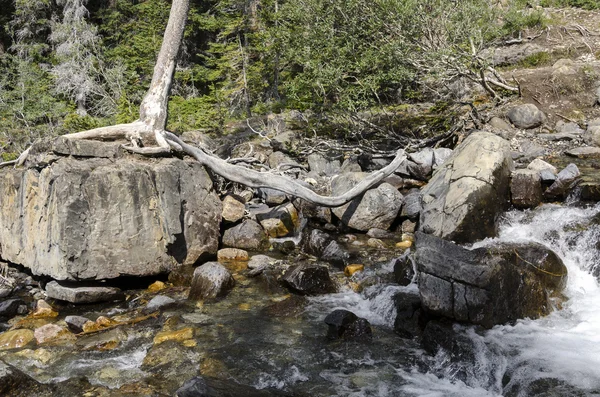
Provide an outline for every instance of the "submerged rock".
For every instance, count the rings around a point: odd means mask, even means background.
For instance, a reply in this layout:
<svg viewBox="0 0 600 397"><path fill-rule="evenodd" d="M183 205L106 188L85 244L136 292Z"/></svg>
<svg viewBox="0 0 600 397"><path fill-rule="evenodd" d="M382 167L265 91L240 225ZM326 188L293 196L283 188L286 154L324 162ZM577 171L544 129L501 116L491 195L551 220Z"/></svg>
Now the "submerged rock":
<svg viewBox="0 0 600 397"><path fill-rule="evenodd" d="M336 287L329 274L327 266L315 264L301 264L290 268L282 277L281 280L286 286L299 293L307 295L313 295L331 293L336 292Z"/></svg>
<svg viewBox="0 0 600 397"><path fill-rule="evenodd" d="M208 262L198 267L194 272L189 295L189 299L197 299L221 297L227 294L235 285L235 281L229 271L222 265L217 262Z"/></svg>
<svg viewBox="0 0 600 397"><path fill-rule="evenodd" d="M46 285L46 293L49 298L75 303L90 303L110 301L123 299L124 295L121 290L115 287L111 287L95 285L87 285L74 282L56 281L52 281Z"/></svg>
<svg viewBox="0 0 600 397"><path fill-rule="evenodd" d="M178 263L194 264L200 257L216 253L218 246L221 204L213 188L211 179L200 164L175 158L149 159L136 156L125 156L116 160L101 158L59 157L52 163L35 163L37 146L33 146L31 159L24 169L3 168L0 180L0 194L3 198L0 204L0 239L3 259L29 268L34 274L48 276L60 280L109 279L125 275L146 276L169 272Z"/></svg>
<svg viewBox="0 0 600 397"><path fill-rule="evenodd" d="M35 339L33 331L28 329L18 329L14 330L8 331L0 334L0 351L10 349L20 348L25 346Z"/></svg>
<svg viewBox="0 0 600 397"><path fill-rule="evenodd" d="M207 377L196 376L183 384L175 393L176 397L263 397L292 397L295 395L276 390L274 391L268 390L259 390L250 386L238 384L231 380L221 380L206 378Z"/></svg>
<svg viewBox="0 0 600 397"><path fill-rule="evenodd" d="M150 300L146 305L144 309L145 312L152 312L158 310L163 310L166 308L171 307L177 304L176 300L170 297L163 295L157 295Z"/></svg>
<svg viewBox="0 0 600 397"><path fill-rule="evenodd" d="M463 141L441 168L437 170L427 186L422 191L423 208L420 218L420 231L458 242L472 242L495 234L495 221L497 216L507 205L509 198L509 178L513 166L508 142L490 133L484 132L475 132Z"/></svg>
<svg viewBox="0 0 600 397"><path fill-rule="evenodd" d="M459 321L490 327L528 317L537 318L549 314L554 306L552 300L561 298L567 275L566 267L561 260L554 252L542 245L535 243L503 243L470 250L433 236L418 233L415 259L420 272L419 281L419 291L423 306L427 312Z"/></svg>
<svg viewBox="0 0 600 397"><path fill-rule="evenodd" d="M360 318L350 311L339 309L328 314L324 321L328 326L327 338L332 339L351 339L370 338L372 335L370 324L366 319Z"/></svg>
<svg viewBox="0 0 600 397"><path fill-rule="evenodd" d="M87 318L82 316L77 316L71 315L65 317L65 322L67 325L69 330L74 333L82 333L84 330L84 325L89 322L91 322L92 321Z"/></svg>

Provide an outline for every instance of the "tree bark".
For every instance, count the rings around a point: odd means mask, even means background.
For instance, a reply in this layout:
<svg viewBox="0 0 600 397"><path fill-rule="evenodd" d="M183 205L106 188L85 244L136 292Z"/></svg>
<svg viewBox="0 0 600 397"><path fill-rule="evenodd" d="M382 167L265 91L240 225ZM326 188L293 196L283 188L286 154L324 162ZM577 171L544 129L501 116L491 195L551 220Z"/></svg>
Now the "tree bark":
<svg viewBox="0 0 600 397"><path fill-rule="evenodd" d="M190 4L190 0L173 0L172 6L160 51L155 66L151 85L140 106L140 120L146 125L149 130L154 131L157 142L163 148L170 147L164 138L163 133L166 127L167 118L168 100L177 61L177 57L180 50L188 14Z"/></svg>

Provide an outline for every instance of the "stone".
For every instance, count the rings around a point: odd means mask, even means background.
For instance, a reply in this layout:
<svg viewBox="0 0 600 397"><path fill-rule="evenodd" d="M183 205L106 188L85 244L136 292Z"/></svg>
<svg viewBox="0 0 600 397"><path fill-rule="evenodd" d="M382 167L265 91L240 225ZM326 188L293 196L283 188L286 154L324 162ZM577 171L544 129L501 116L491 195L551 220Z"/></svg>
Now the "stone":
<svg viewBox="0 0 600 397"><path fill-rule="evenodd" d="M330 241L320 255L320 259L328 263L335 265L342 266L348 262L351 257L350 253L337 242L336 240Z"/></svg>
<svg viewBox="0 0 600 397"><path fill-rule="evenodd" d="M473 242L480 239L493 236L496 232L495 223L496 217L507 207L510 191L510 176L513 166L508 142L490 133L480 131L473 133L458 146L449 160L435 172L429 183L422 191L422 200L423 208L421 212L419 230L441 237L463 243Z"/></svg>
<svg viewBox="0 0 600 397"><path fill-rule="evenodd" d="M438 168L443 165L448 158L452 155L453 151L452 149L446 148L436 148L435 150L434 148L433 164L433 168L434 170Z"/></svg>
<svg viewBox="0 0 600 397"><path fill-rule="evenodd" d="M103 158L114 159L121 156L122 152L121 144L112 142L103 142L96 140L88 140L84 139L78 140L74 140L62 137L57 137L52 143L52 150L54 153L66 156L82 157Z"/></svg>
<svg viewBox="0 0 600 397"><path fill-rule="evenodd" d="M269 212L261 214L257 214L257 220L269 236L274 238L281 237L285 237L294 235L300 224L299 215L296 209L292 203L287 203L279 206L275 207Z"/></svg>
<svg viewBox="0 0 600 397"><path fill-rule="evenodd" d="M600 125L592 125L587 127L587 129L583 135L584 142L589 145L596 146L596 147L600 146Z"/></svg>
<svg viewBox="0 0 600 397"><path fill-rule="evenodd" d="M0 396L23 397L47 397L59 395L65 395L60 392L60 386L44 384L38 382L18 369L10 365L0 361Z"/></svg>
<svg viewBox="0 0 600 397"><path fill-rule="evenodd" d="M421 307L421 300L418 293L400 291L393 296L396 313L396 317L394 323L394 332L404 338L411 338L418 336L422 333L423 319L423 313Z"/></svg>
<svg viewBox="0 0 600 397"><path fill-rule="evenodd" d="M36 302L36 307L32 315L32 317L37 318L53 318L58 316L58 312L54 310L54 308L45 301L41 299Z"/></svg>
<svg viewBox="0 0 600 397"><path fill-rule="evenodd" d="M368 236L373 238L382 239L391 239L397 236L393 233L383 229L373 228L368 230L367 235Z"/></svg>
<svg viewBox="0 0 600 397"><path fill-rule="evenodd" d="M579 138L579 135L572 133L565 132L563 133L539 134L537 136L538 138L543 139L554 142L559 141L571 141L575 140Z"/></svg>
<svg viewBox="0 0 600 397"><path fill-rule="evenodd" d="M307 157L307 161L309 165L310 170L315 172L320 175L328 176L332 176L340 174L341 164L339 159L329 159L322 155L317 153L313 153Z"/></svg>
<svg viewBox="0 0 600 397"><path fill-rule="evenodd" d="M353 173L357 172L359 173L363 171L360 164L358 162L358 157L354 156L349 156L351 157L346 158L342 164L340 171L340 174L349 173Z"/></svg>
<svg viewBox="0 0 600 397"><path fill-rule="evenodd" d="M192 323L196 325L210 325L214 324L214 320L209 316L205 314L196 312L192 312L194 313L187 313L182 315L182 319L188 322Z"/></svg>
<svg viewBox="0 0 600 397"><path fill-rule="evenodd" d="M235 281L229 271L222 265L217 262L208 262L195 269L189 295L189 299L195 300L207 298L215 298L224 296L234 287Z"/></svg>
<svg viewBox="0 0 600 397"><path fill-rule="evenodd" d="M353 313L349 311L341 309L336 309L324 318L324 321L328 326L327 338L332 339L361 339L359 338L370 339L372 336L372 331L369 323L367 320L358 317Z"/></svg>
<svg viewBox="0 0 600 397"><path fill-rule="evenodd" d="M283 170L287 169L286 167L290 166L300 167L299 163L297 162L289 156L279 151L275 151L270 155L268 160L268 164L271 169L279 169Z"/></svg>
<svg viewBox="0 0 600 397"><path fill-rule="evenodd" d="M511 180L511 201L514 206L518 208L532 208L538 205L542 202L542 188L541 179L538 171L527 169L523 170L517 170L513 172Z"/></svg>
<svg viewBox="0 0 600 397"><path fill-rule="evenodd" d="M157 295L152 298L146 305L144 309L145 312L153 312L159 310L163 310L167 308L171 307L177 304L176 300L170 297L163 295Z"/></svg>
<svg viewBox="0 0 600 397"><path fill-rule="evenodd" d="M84 329L84 325L91 321L87 318L82 316L70 315L65 317L65 322L67 325L68 329L72 332L77 334L82 333Z"/></svg>
<svg viewBox="0 0 600 397"><path fill-rule="evenodd" d="M520 150L517 154L517 158L524 162L528 162L534 159L539 157L543 157L546 153L546 148L530 140L526 139L522 139L518 141Z"/></svg>
<svg viewBox="0 0 600 397"><path fill-rule="evenodd" d="M177 262L193 265L201 256L214 254L218 248L221 217L221 203L213 189L212 181L200 163L173 158L149 159L142 156L129 156L119 159L61 157L50 164L29 163L28 168L4 169L0 184L0 196L4 198L0 204L0 241L3 259L29 268L34 274L48 276L58 280L101 280L125 276L152 276L172 271Z"/></svg>
<svg viewBox="0 0 600 397"><path fill-rule="evenodd" d="M527 43L507 46L494 47L491 51L492 52L491 56L492 62L494 66L502 66L513 65L518 63L533 55L548 51L546 48L538 44L530 42L525 42Z"/></svg>
<svg viewBox="0 0 600 397"><path fill-rule="evenodd" d="M227 195L223 200L222 205L222 220L229 222L234 223L240 220L244 217L245 213L245 202L239 197L231 195Z"/></svg>
<svg viewBox="0 0 600 397"><path fill-rule="evenodd" d="M266 233L262 226L253 220L246 220L235 226L225 230L222 237L224 246L226 246L248 250L258 251L268 249L269 241Z"/></svg>
<svg viewBox="0 0 600 397"><path fill-rule="evenodd" d="M434 163L434 150L431 148L426 148L418 152L408 154L408 158L411 162L409 164L408 170L411 176L416 179L421 180L427 180L431 173L433 169Z"/></svg>
<svg viewBox="0 0 600 397"><path fill-rule="evenodd" d="M63 342L72 342L75 340L75 336L65 328L62 327L56 324L47 324L43 326L38 328L34 332L34 336L38 344L52 343Z"/></svg>
<svg viewBox="0 0 600 397"><path fill-rule="evenodd" d="M33 331L28 329L17 329L15 330L7 331L3 333L0 333L0 351L10 349L21 348L27 345L35 339Z"/></svg>
<svg viewBox="0 0 600 397"><path fill-rule="evenodd" d="M536 105L529 103L516 106L512 108L508 111L507 115L512 124L516 127L520 129L529 129L538 127L542 125L546 121L546 117L544 113L538 109Z"/></svg>
<svg viewBox="0 0 600 397"><path fill-rule="evenodd" d="M566 122L562 120L560 120L556 123L555 130L558 133L566 133L575 135L575 136L583 134L584 132L577 123L571 122Z"/></svg>
<svg viewBox="0 0 600 397"><path fill-rule="evenodd" d="M290 267L282 277L281 280L283 284L294 291L304 295L314 295L330 293L334 293L337 289L330 276L327 266L309 263L311 264L301 264L296 266Z"/></svg>
<svg viewBox="0 0 600 397"><path fill-rule="evenodd" d="M303 234L302 244L304 251L315 256L320 256L333 239L331 235L318 229L313 229L308 233Z"/></svg>
<svg viewBox="0 0 600 397"><path fill-rule="evenodd" d="M415 259L419 273L419 293L423 307L428 313L457 321L480 325L490 329L494 325L508 323L526 317L534 319L550 313L554 309L551 301L555 299L560 301L567 277L567 270L560 258L551 250L539 243L496 243L471 250L463 248L451 242L429 235L417 232L417 247Z"/></svg>
<svg viewBox="0 0 600 397"><path fill-rule="evenodd" d="M397 242L395 245L396 248L404 249L408 249L412 247L413 243L412 241L399 241L401 242Z"/></svg>
<svg viewBox="0 0 600 397"><path fill-rule="evenodd" d="M381 249L385 248L385 245L382 240L375 238L369 238L367 241L367 246L373 248Z"/></svg>
<svg viewBox="0 0 600 397"><path fill-rule="evenodd" d="M412 283L415 273L414 265L409 252L405 252L404 254L399 257L392 260L393 268L394 281L398 284L402 286L406 286Z"/></svg>
<svg viewBox="0 0 600 397"><path fill-rule="evenodd" d="M577 182L579 178L580 174L578 167L572 163L559 172L554 183L544 192L544 198L552 200L553 199L560 199L565 198L567 194L570 190Z"/></svg>
<svg viewBox="0 0 600 397"><path fill-rule="evenodd" d="M226 262L227 261L249 261L249 255L247 251L241 249L233 248L223 248L218 251L217 256L218 261Z"/></svg>
<svg viewBox="0 0 600 397"><path fill-rule="evenodd" d="M383 168L388 165L391 161L390 159L384 158L375 157L368 153L363 153L358 156L358 162L362 170L368 172L372 172Z"/></svg>
<svg viewBox="0 0 600 397"><path fill-rule="evenodd" d="M12 293L14 288L12 286L5 284L1 284L0 282L0 299L2 299L8 297Z"/></svg>
<svg viewBox="0 0 600 397"><path fill-rule="evenodd" d="M527 166L527 170L528 169L540 172L544 170L549 170L553 173L555 174L558 172L556 168L552 165L538 158L534 160Z"/></svg>
<svg viewBox="0 0 600 397"><path fill-rule="evenodd" d="M65 281L52 281L46 285L46 293L49 298L75 303L88 303L105 302L124 299L124 295L120 289L115 287L101 286L97 284L95 285L87 285L84 283L71 282Z"/></svg>
<svg viewBox="0 0 600 397"><path fill-rule="evenodd" d="M579 147L575 148L572 148L564 151L566 155L583 159L589 158L593 158L595 159L600 158L600 147Z"/></svg>
<svg viewBox="0 0 600 397"><path fill-rule="evenodd" d="M362 264L350 264L344 268L344 274L348 277L352 277L355 273L364 271L364 265Z"/></svg>
<svg viewBox="0 0 600 397"><path fill-rule="evenodd" d="M406 219L408 220L404 220L401 225L400 231L404 233L414 233L416 229L416 222L410 221L412 220Z"/></svg>
<svg viewBox="0 0 600 397"><path fill-rule="evenodd" d="M192 339L194 335L193 328L188 327L177 330L173 331L162 331L156 334L154 338L153 343L156 345L169 341L182 342L189 339Z"/></svg>
<svg viewBox="0 0 600 397"><path fill-rule="evenodd" d="M404 202L400 214L401 217L405 217L413 220L418 219L419 215L422 210L422 195L420 190L416 189L411 189L404 197Z"/></svg>
<svg viewBox="0 0 600 397"><path fill-rule="evenodd" d="M340 207L333 208L333 213L346 225L354 229L363 231L367 231L372 228L388 229L396 218L399 212L403 202L403 196L397 189L385 182L374 188L366 191L363 195ZM343 174L333 180L332 185L332 194L337 196L342 194L351 189L358 182L366 177L364 173L352 173L350 174Z"/></svg>
<svg viewBox="0 0 600 397"><path fill-rule="evenodd" d="M275 189L267 188L259 188L256 192L257 197L261 198L267 205L280 205L288 200L286 193L280 191Z"/></svg>
<svg viewBox="0 0 600 397"><path fill-rule="evenodd" d="M488 123L488 125L492 128L492 132L504 139L509 140L515 137L516 133L514 129L509 123L502 119L498 117L492 117Z"/></svg>
<svg viewBox="0 0 600 397"><path fill-rule="evenodd" d="M147 290L150 292L157 292L162 290L166 288L166 284L163 282L159 280L157 280L148 287Z"/></svg>
<svg viewBox="0 0 600 397"><path fill-rule="evenodd" d="M27 310L27 306L25 302L21 299L17 298L9 299L0 302L0 318L10 319L18 314L22 313ZM24 306L25 310L22 310Z"/></svg>
<svg viewBox="0 0 600 397"><path fill-rule="evenodd" d="M293 202L298 211L301 213L304 218L308 218L323 223L331 223L332 217L331 209L326 207L319 206L302 199L295 199Z"/></svg>

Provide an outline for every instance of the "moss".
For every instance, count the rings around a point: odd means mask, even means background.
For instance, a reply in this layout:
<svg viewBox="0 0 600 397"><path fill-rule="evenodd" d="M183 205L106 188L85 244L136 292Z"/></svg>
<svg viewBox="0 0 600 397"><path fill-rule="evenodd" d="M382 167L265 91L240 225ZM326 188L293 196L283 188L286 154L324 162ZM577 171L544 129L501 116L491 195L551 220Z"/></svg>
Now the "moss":
<svg viewBox="0 0 600 397"><path fill-rule="evenodd" d="M549 65L553 59L552 55L547 52L543 51L531 55L527 57L520 61L518 65L521 67L529 68L530 67L537 67Z"/></svg>

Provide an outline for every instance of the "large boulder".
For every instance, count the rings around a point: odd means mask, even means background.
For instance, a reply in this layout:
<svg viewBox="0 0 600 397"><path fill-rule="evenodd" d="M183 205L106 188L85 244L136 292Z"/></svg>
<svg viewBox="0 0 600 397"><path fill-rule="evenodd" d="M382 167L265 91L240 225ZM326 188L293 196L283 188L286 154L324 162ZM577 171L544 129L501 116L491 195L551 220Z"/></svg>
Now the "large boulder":
<svg viewBox="0 0 600 397"><path fill-rule="evenodd" d="M241 223L233 227L226 230L223 235L223 244L230 247L238 248L248 250L259 250L268 248L269 243L267 235L262 227L256 221L250 220L246 220Z"/></svg>
<svg viewBox="0 0 600 397"><path fill-rule="evenodd" d="M515 127L522 129L528 129L535 128L540 126L546 121L546 117L544 113L540 110L533 104L523 104L510 109L507 115L510 120Z"/></svg>
<svg viewBox="0 0 600 397"><path fill-rule="evenodd" d="M329 273L328 267L323 265L309 263L305 263L289 268L281 279L284 285L296 292L305 295L314 295L332 293L336 292L337 289Z"/></svg>
<svg viewBox="0 0 600 397"><path fill-rule="evenodd" d="M388 183L383 183L375 188L368 190L362 195L356 198L344 205L333 209L333 213L346 225L352 228L365 232L372 228L388 229L396 218L401 208L403 201L403 196L398 190ZM332 195L336 196L343 194L352 188L367 175L363 173L346 173L341 175L332 181Z"/></svg>
<svg viewBox="0 0 600 397"><path fill-rule="evenodd" d="M3 169L0 179L0 237L1 255L3 259L29 268L34 274L48 276L60 280L103 279L115 278L123 275L144 276L154 275L172 270L177 263L193 264L201 257L214 254L218 247L221 204L213 188L212 181L202 166L197 163L174 158L148 159L137 156L127 156L116 159L55 156L54 161L31 163L24 169Z"/></svg>
<svg viewBox="0 0 600 397"><path fill-rule="evenodd" d="M208 262L195 269L193 276L189 295L189 299L193 300L222 297L226 295L235 285L235 281L232 275L224 266L217 262Z"/></svg>
<svg viewBox="0 0 600 397"><path fill-rule="evenodd" d="M479 239L494 235L496 216L505 209L509 199L509 186L510 174L513 167L508 141L487 132L474 132L456 148L453 154L434 174L428 185L422 190L422 203L423 207L420 218L420 230L444 238L460 242L472 242Z"/></svg>
<svg viewBox="0 0 600 397"><path fill-rule="evenodd" d="M419 272L419 291L423 307L427 312L455 320L489 327L527 317L536 318L549 314L553 307L552 298L560 299L562 291L566 283L567 273L566 267L558 256L545 246L535 243L501 243L471 250L466 249L443 239L417 232L417 246L415 258Z"/></svg>

